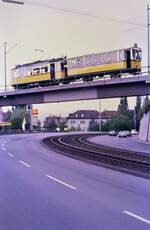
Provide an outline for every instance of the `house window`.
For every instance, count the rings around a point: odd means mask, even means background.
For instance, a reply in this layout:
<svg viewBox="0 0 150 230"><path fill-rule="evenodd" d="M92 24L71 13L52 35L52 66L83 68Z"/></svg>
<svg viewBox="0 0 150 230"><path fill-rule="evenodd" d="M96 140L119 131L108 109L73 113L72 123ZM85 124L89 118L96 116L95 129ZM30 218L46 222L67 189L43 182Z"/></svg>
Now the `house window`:
<svg viewBox="0 0 150 230"><path fill-rule="evenodd" d="M85 121L80 121L80 124L85 124Z"/></svg>

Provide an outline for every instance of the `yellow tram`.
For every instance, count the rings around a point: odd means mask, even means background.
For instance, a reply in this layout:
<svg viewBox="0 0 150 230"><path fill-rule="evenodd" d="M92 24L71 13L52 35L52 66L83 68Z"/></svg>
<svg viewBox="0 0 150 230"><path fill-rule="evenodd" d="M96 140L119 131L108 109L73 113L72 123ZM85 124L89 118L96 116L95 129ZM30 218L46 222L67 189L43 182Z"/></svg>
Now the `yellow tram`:
<svg viewBox="0 0 150 230"><path fill-rule="evenodd" d="M132 47L124 49L120 49L107 52L99 53L88 54L76 57L70 58L65 57L47 60L42 60L34 62L21 65L17 65L12 71L12 86L16 89L24 89L28 88L41 87L63 83L68 83L77 79L83 79L83 81L93 80L94 77L98 77L102 78L106 75L110 75L110 77L121 77L125 73L131 73L135 74L140 72L141 70L142 51L136 44Z"/></svg>

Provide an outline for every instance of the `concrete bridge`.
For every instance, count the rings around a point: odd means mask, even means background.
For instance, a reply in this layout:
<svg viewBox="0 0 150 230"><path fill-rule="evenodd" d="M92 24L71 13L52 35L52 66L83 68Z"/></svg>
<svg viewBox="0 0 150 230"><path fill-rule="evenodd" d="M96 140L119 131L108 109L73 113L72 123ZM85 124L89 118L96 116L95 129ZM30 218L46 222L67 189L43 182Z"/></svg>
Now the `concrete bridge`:
<svg viewBox="0 0 150 230"><path fill-rule="evenodd" d="M138 76L128 77L117 79L106 79L94 81L78 83L75 83L64 85L51 86L47 87L30 89L22 90L17 90L6 92L0 93L0 106L10 106L14 105L33 104L60 102L70 101L85 100L99 99L114 98L126 96L129 97L133 96L137 96L150 95L150 76L146 75Z"/></svg>

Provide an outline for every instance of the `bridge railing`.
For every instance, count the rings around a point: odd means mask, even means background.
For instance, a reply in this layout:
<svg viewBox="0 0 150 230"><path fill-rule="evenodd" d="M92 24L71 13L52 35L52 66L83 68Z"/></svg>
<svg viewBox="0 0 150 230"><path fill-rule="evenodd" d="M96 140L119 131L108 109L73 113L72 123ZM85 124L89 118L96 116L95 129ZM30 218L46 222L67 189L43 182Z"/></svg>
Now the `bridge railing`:
<svg viewBox="0 0 150 230"><path fill-rule="evenodd" d="M54 80L49 82L49 85L41 86L40 86L38 81L37 84L32 86L28 84L28 77L27 79L26 83L25 81L26 87L25 89L14 89L11 84L7 84L6 86L2 85L0 85L0 93L11 92L23 90L34 88L39 88L50 87L54 87L59 85L61 87L62 85L69 84L75 84L89 82L93 82L97 81L114 79L121 78L128 78L139 77L148 75L148 68L147 66L143 66L139 72L139 70L137 71L132 72L130 71L134 69L128 69L129 72L128 73L124 73L123 70L118 70L116 75L113 74L113 71L108 74L108 71L107 73L105 72L101 73L101 75L96 75L95 73L95 76L87 75L85 79L83 81L82 76L83 75L74 76L72 80L71 81L69 77L62 80L63 79L59 80L60 79Z"/></svg>

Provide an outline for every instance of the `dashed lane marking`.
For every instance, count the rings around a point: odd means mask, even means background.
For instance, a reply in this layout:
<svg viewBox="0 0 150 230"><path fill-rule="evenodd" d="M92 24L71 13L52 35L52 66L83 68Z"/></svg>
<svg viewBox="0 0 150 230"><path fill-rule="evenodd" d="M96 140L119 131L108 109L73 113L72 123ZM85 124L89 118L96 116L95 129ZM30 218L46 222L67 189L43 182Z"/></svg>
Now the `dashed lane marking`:
<svg viewBox="0 0 150 230"><path fill-rule="evenodd" d="M20 161L18 162L25 166L29 168L32 166L28 164L23 161Z"/></svg>
<svg viewBox="0 0 150 230"><path fill-rule="evenodd" d="M124 213L130 216L139 220L143 222L145 222L145 223L150 225L150 220L144 218L129 211L123 211Z"/></svg>
<svg viewBox="0 0 150 230"><path fill-rule="evenodd" d="M52 176L48 175L45 176L52 180L61 184L71 189L76 190L77 188L67 183Z"/></svg>
<svg viewBox="0 0 150 230"><path fill-rule="evenodd" d="M8 153L8 157L9 155L12 159L14 156L14 155L10 153Z"/></svg>
<svg viewBox="0 0 150 230"><path fill-rule="evenodd" d="M2 150L5 151L6 151L6 149L3 145Z"/></svg>

